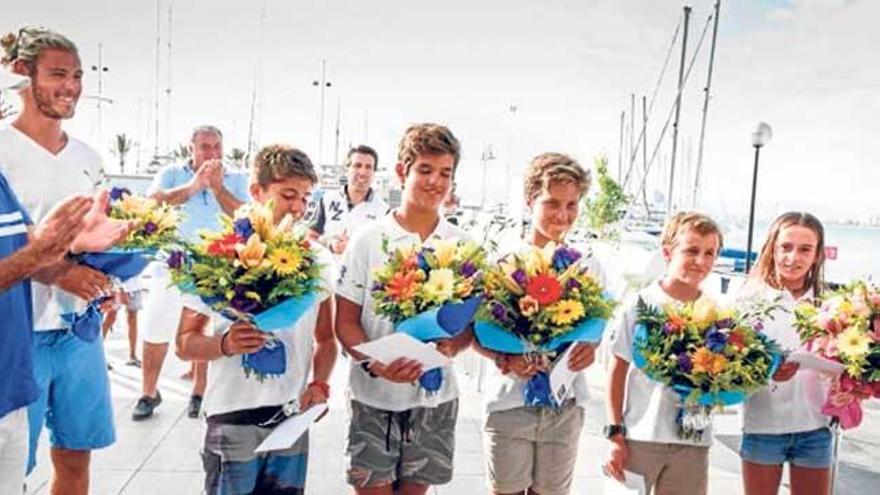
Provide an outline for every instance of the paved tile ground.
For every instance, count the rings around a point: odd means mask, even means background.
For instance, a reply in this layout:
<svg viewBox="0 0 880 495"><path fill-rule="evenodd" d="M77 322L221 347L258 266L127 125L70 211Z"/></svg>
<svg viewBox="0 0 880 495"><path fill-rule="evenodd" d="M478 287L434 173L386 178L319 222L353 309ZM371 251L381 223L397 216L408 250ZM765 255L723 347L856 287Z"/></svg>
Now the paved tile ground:
<svg viewBox="0 0 880 495"><path fill-rule="evenodd" d="M131 411L140 393L140 369L125 366L126 344L120 332L114 332L107 343L109 359L114 368L111 372L118 441L112 447L96 452L93 457L91 493L96 494L155 495L200 494L203 477L199 453L204 430L203 421L188 418L185 413L190 384L177 378L188 366L170 355L159 386L165 400L151 420L139 423L131 422ZM434 488L434 494L487 494L480 436L480 404L476 378L477 358L468 355L461 362L463 370L471 372L462 381L464 389L457 432L455 475L451 484ZM333 382L332 412L312 429L310 467L307 493L312 494L337 494L348 493L343 476L343 459L345 420L343 397L346 363L340 360ZM880 479L880 409L875 403L869 407L864 425L853 433L847 433L842 444L841 483L837 494L875 493ZM587 420L581 440L574 494L602 494L602 482L599 465L606 452L606 444L599 434L605 418L601 399L602 369L597 365L589 377L594 397L588 404ZM716 418L716 441L710 452L710 493L714 495L742 494L738 456L735 452L739 439L736 413L730 412ZM45 434L41 440L38 466L28 481L28 494L46 494L49 474L47 439Z"/></svg>

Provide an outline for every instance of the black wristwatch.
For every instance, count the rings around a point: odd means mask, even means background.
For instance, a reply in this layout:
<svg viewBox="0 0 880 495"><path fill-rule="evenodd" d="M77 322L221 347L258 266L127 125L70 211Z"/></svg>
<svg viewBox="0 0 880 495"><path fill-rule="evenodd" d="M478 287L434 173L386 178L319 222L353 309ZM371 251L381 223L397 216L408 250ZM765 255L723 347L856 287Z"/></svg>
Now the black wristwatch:
<svg viewBox="0 0 880 495"><path fill-rule="evenodd" d="M372 378L376 378L379 376L373 372L370 368L371 363L373 362L370 360L364 360L359 363L360 366L363 370L366 373Z"/></svg>
<svg viewBox="0 0 880 495"><path fill-rule="evenodd" d="M610 424L603 427L603 433L606 439L610 439L618 434L625 438L626 434L626 426L622 424Z"/></svg>

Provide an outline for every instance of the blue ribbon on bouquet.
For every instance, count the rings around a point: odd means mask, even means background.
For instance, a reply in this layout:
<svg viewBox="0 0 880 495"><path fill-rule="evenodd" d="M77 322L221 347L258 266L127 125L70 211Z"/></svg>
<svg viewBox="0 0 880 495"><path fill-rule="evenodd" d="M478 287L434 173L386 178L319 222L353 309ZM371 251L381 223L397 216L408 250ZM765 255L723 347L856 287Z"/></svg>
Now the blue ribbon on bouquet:
<svg viewBox="0 0 880 495"><path fill-rule="evenodd" d="M147 249L112 249L104 252L85 253L80 259L80 263L121 281L126 281L135 276L139 275L149 264L156 251ZM108 298L102 297L91 301L82 313L68 313L62 314L62 319L76 336L87 343L94 342L100 333L103 316L99 309L100 304Z"/></svg>
<svg viewBox="0 0 880 495"><path fill-rule="evenodd" d="M537 345L525 342L522 338L492 321L485 320L477 321L475 325L475 335L481 346L488 349L509 354L527 354L535 351L548 353L561 351L569 345L577 342L597 343L601 340L607 321L599 318L591 318L582 322L565 334L554 338L544 345ZM549 375L545 372L538 372L529 379L523 391L523 397L526 405L555 407L559 406L553 398L549 380Z"/></svg>
<svg viewBox="0 0 880 495"><path fill-rule="evenodd" d="M455 337L462 333L472 321L482 300L482 296L474 296L457 303L446 303L438 308L420 313L395 325L396 331L405 333L423 342L431 342ZM443 382L442 368L434 368L424 372L419 379L420 386L431 393L437 392L442 386Z"/></svg>

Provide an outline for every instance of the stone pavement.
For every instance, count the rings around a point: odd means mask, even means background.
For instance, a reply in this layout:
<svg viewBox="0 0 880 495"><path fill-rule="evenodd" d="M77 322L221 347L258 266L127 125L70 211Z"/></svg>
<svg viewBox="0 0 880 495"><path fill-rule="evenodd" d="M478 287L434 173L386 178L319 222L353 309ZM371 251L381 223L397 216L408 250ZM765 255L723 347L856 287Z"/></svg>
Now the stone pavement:
<svg viewBox="0 0 880 495"><path fill-rule="evenodd" d="M203 420L190 419L186 415L190 384L177 378L188 366L169 355L160 384L164 402L151 420L135 424L129 417L140 392L140 369L125 366L127 344L121 332L115 331L107 342L108 356L114 369L111 373L118 440L116 444L93 455L91 494L155 495L200 494L203 479L199 451L203 436ZM463 372L461 381L463 390L457 433L454 479L450 484L435 488L433 494L487 494L480 434L480 402L477 390L478 357L467 355L458 361ZM308 494L338 494L349 493L343 477L343 457L346 419L343 399L347 362L340 358L332 382L331 413L312 428L310 467L307 486ZM841 485L838 494L857 494L874 493L880 481L880 409L875 402L866 412L865 424L853 433L846 433L842 448ZM601 389L604 378L600 366L594 366L589 376L593 398L587 405L587 420L581 440L574 490L576 494L602 494L602 479L599 465L605 458L606 446L600 432L605 420ZM710 452L710 495L730 495L742 493L739 460L735 452L738 441L737 415L731 412L716 418L716 441ZM41 442L37 468L28 480L28 494L46 494L49 469L47 438L44 433Z"/></svg>

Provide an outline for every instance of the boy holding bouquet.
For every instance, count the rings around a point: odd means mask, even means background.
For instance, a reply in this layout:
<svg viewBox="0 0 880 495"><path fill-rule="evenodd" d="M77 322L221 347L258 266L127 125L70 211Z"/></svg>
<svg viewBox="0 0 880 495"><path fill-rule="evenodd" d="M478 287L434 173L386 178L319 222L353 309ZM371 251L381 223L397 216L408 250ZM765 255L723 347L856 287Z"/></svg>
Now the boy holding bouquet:
<svg viewBox="0 0 880 495"><path fill-rule="evenodd" d="M207 494L232 493L303 493L307 470L308 432L289 449L257 454L253 452L281 421L316 404L326 402L329 395L328 381L336 358L337 349L332 330L331 286L335 277L329 252L312 243L320 269L320 290L318 302L304 312L291 328L273 334L283 347L286 365L284 372L262 380L246 375L242 367L242 355L255 353L267 346L267 336L251 323L240 320L232 324L222 316L213 315L215 323L225 322L228 328L213 335L207 331L214 311L197 296L186 294L177 337L178 353L182 359L210 361L205 407L207 422L206 438L202 454L206 475L205 488ZM295 220L302 219L312 188L318 180L308 157L298 149L279 145L264 147L255 158L250 183L250 192L255 202L274 207L274 220L277 225L289 215ZM262 261L274 266L292 262L292 257L277 253L268 255ZM248 242L238 256L244 261L243 254L252 243ZM253 225L251 230L261 230L260 225Z"/></svg>
<svg viewBox="0 0 880 495"><path fill-rule="evenodd" d="M399 145L396 172L403 185L402 205L362 230L351 242L345 254L337 293L338 313L336 324L337 336L352 360L350 375L350 424L346 450L347 480L358 494L392 494L395 484L403 494L424 494L431 485L447 483L451 480L453 467L454 433L458 407L458 391L453 370L444 367L442 385L435 392L428 392L416 383L424 370L417 361L401 358L389 363L371 361L353 349L357 345L389 335L395 331L391 320L377 316L370 289L375 281L374 270L383 266L387 251L432 240L465 238L466 234L440 217L439 209L451 186L460 154L460 144L448 128L435 124L418 124L408 128ZM473 333L465 331L457 337L438 342L438 350L451 357L470 345Z"/></svg>
<svg viewBox="0 0 880 495"><path fill-rule="evenodd" d="M661 495L688 493L703 495L707 493L708 477L708 449L712 436L708 428L696 439L682 439L678 433L679 396L668 387L650 378L641 370L633 366L633 341L638 318L636 302L640 299L650 306L690 303L705 297L699 286L710 273L722 244L722 235L716 223L707 216L692 212L679 212L668 220L662 235L662 253L667 265L665 277L643 289L626 304L611 327L611 345L614 356L610 365L607 392L607 416L610 422L603 431L612 444L609 459L602 470L622 482L625 470L642 476L650 493Z"/></svg>
<svg viewBox="0 0 880 495"><path fill-rule="evenodd" d="M526 355L497 352L476 344L475 348L483 355L494 360L497 369L490 373L484 403L485 414L483 435L490 489L495 494L539 493L545 495L568 494L573 478L579 438L584 422L584 406L587 400L586 380L582 373L578 373L572 384L572 395L554 406L525 404L524 392L530 379L538 373L549 371L542 361ZM525 173L524 188L525 202L530 211L533 228L512 253L523 255L533 248L543 248L551 242L562 247L566 235L578 217L581 200L589 189L590 175L571 156L555 153L545 153L534 158ZM590 365L594 358L594 344L574 343L574 348L565 363L557 363L579 372ZM594 257L566 248L587 271L601 286L602 274ZM533 297L527 292L521 300Z"/></svg>

